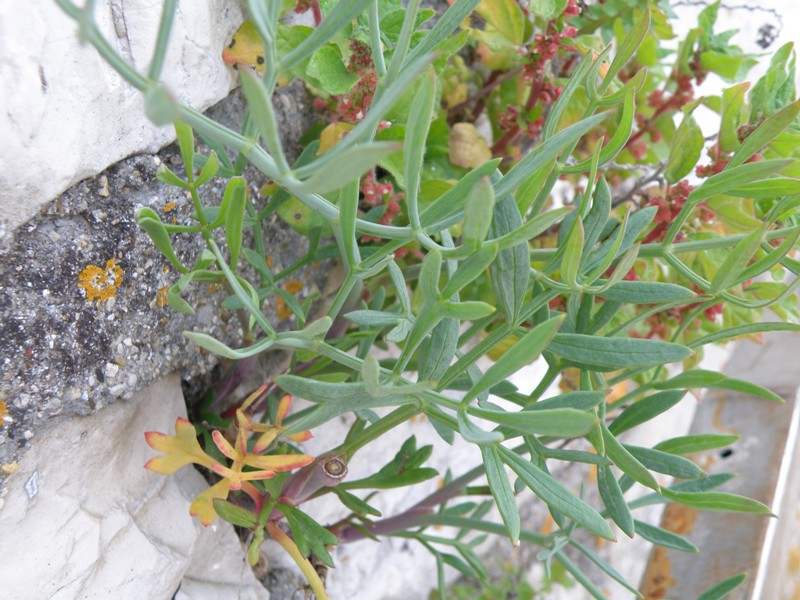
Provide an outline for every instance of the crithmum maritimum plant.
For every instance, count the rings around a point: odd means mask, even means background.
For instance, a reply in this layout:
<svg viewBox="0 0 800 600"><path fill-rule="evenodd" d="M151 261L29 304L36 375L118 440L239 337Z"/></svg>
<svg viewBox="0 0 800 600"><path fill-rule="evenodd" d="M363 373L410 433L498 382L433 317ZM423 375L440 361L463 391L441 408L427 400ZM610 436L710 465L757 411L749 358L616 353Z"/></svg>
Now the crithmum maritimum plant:
<svg viewBox="0 0 800 600"><path fill-rule="evenodd" d="M556 562L596 599L605 596L566 552L578 551L633 595L639 593L600 557L574 537L580 529L613 542L620 533L690 552L698 551L687 539L635 519L633 511L646 504L676 502L699 508L769 515L766 505L715 489L729 477L707 474L684 455L734 444L736 436L682 436L646 448L627 444L623 434L674 407L690 389L723 387L777 402L781 398L758 386L696 367L705 345L774 330L797 330L799 164L796 155L799 105L795 99L793 49L778 48L764 77L752 85L742 80L756 60L731 43L732 32L715 32L718 2L702 11L695 29L668 52L673 14L667 2L616 0L587 5L573 1L455 0L428 30L419 27L435 15L415 0L248 1L249 16L220 58L237 68L250 111L237 132L180 103L159 80L177 2L165 0L155 52L146 75L127 63L101 35L93 18L94 3L57 2L79 25L79 32L128 82L143 93L148 114L157 124L174 123L186 169L183 177L162 166L159 178L188 192L196 211L186 223L167 224L148 206L137 211L137 220L180 276L166 295L175 311L194 311L180 295L191 284L225 285L230 294L225 306L240 311L244 344L234 349L201 332L185 332L196 344L238 362L233 378L261 352L292 352L291 368L227 413L206 409L201 426L178 420L175 436L148 432L147 443L163 453L147 466L167 473L193 461L221 476L191 507L204 523L218 516L252 532L249 556L254 563L264 537L272 537L298 563L317 597L326 598L324 584L308 557L333 566L329 547L369 537L399 536L428 548L439 569L439 595L445 596L444 567L481 579L488 575L474 548L488 533L539 546L546 569ZM408 438L391 461L363 479L347 479L347 464L364 447L407 420L421 414L447 444L458 437L479 448L483 463L467 471L455 460L437 490L400 514L383 516L369 502L383 490L422 483L441 475L425 464L433 449ZM293 163L284 152L271 99L276 87L300 78L315 98L321 121L306 134L304 150ZM305 264L335 257L345 269L337 292L322 316L312 321L310 304L290 294L284 281ZM307 257L278 273L272 269L260 223L275 213L310 241ZM313 459L294 445L346 414L352 426L337 445ZM517 497L534 496L547 505L557 527L547 535L522 528ZM558 462L583 463L597 471L596 494L572 492L558 478ZM335 495L344 511L338 523L318 523L301 509L305 500ZM518 389L509 379L541 356L547 373L528 390ZM201 235L207 248L196 257L177 257L170 239L178 235ZM270 179L261 199L249 198L242 168L249 162ZM262 308L279 300L292 313L295 329L278 332ZM696 97L695 85L713 74L728 83L720 96ZM701 106L717 113L718 130L708 139L693 116ZM216 176L228 180L223 198L205 198L204 185ZM283 15L308 9L313 25L287 25ZM560 180L572 191L565 206L555 206L552 192ZM288 416L288 394L312 404ZM768 306L785 322L763 323L760 314ZM708 592L711 599L742 580L739 576ZM635 500L627 493L636 485L651 491ZM211 151L196 153L195 131ZM680 362L684 372L674 375L665 367ZM378 358L375 350L388 348L393 358ZM503 523L486 516L495 506ZM654 473L676 479L663 486Z"/></svg>

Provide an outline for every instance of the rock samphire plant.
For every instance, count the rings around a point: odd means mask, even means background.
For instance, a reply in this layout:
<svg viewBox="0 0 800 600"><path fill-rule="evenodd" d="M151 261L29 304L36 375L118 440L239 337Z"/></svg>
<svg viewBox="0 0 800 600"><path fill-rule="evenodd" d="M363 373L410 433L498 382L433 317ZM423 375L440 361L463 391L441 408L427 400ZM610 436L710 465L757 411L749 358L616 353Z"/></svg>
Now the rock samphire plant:
<svg viewBox="0 0 800 600"><path fill-rule="evenodd" d="M666 1L457 0L436 16L418 0L249 0L249 20L237 31L221 59L237 68L249 112L237 132L182 104L159 81L177 2L166 0L150 69L140 74L103 38L93 18L93 4L58 0L80 33L144 98L149 117L158 124L174 123L186 172L181 176L162 165L158 177L186 191L195 210L185 222L164 222L153 208L141 207L135 218L180 276L166 295L175 311L193 311L181 295L188 285L223 285L230 293L224 307L241 315L243 344L234 349L201 332L185 333L194 343L236 362L278 350L291 353L291 369L225 412L177 422L175 435L149 432L146 441L161 454L146 466L166 474L193 462L212 472L218 481L192 503L191 511L206 525L218 517L250 531L250 560L256 562L263 539L272 538L295 560L319 599L327 595L314 563L333 566L330 547L368 537L401 536L427 547L439 568L442 597L445 567L479 578L487 576L474 547L487 533L538 546L546 568L557 563L597 599L604 594L564 551L578 551L633 594L635 589L574 535L581 529L611 541L620 534L691 552L698 549L678 535L634 519L636 508L671 501L697 508L769 515L766 505L716 489L730 476L707 476L686 454L730 445L735 435L686 435L646 447L627 444L621 434L672 408L692 389L723 387L778 402L772 391L697 367L705 345L774 330L796 329L797 309L800 172L792 47L780 47L756 84L741 82L756 60L731 43L732 32L715 32L718 3L707 7L684 39L675 39L670 22L675 17ZM359 481L347 477L347 464L362 449L400 424L420 415L450 445L457 437L479 448L483 463L468 470L456 456L443 474L425 465L432 449L409 438L389 462ZM304 149L292 165L283 150L272 102L275 88L303 80L320 121L302 138ZM335 295L317 319L286 283L304 265L333 258L344 267ZM279 273L272 270L260 224L275 213L310 240L307 257ZM441 476L440 488L402 513L382 516L369 502L385 489L417 484ZM299 449L310 434L347 415L351 426L337 446L312 458ZM549 534L524 529L516 501L531 494L547 505L556 527ZM344 516L337 523L319 523L303 511L304 501L325 495L339 498ZM583 462L598 475L576 491L559 482L557 464ZM508 379L542 356L547 374L522 391ZM171 238L200 235L206 247L197 257L176 256ZM710 73L728 83L720 95L696 97L695 88ZM242 175L248 162L270 179L257 196ZM717 117L718 130L707 138L692 115L702 110ZM204 187L213 177L228 180L223 198L208 198ZM297 328L280 331L264 312L270 305ZM708 594L710 599L743 579L739 576ZM782 321L761 322L766 306ZM305 25L284 18L292 13L305 14ZM633 499L629 491L638 485L650 491ZM307 402L290 415L292 397ZM209 150L196 152L195 131ZM675 479L661 486L653 473Z"/></svg>

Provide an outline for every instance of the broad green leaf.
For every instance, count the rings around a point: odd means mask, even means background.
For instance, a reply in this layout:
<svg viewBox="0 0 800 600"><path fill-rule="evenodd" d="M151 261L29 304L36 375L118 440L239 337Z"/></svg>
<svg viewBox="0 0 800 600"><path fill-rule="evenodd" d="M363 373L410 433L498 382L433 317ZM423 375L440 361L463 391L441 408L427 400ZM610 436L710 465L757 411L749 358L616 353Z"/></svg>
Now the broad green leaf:
<svg viewBox="0 0 800 600"><path fill-rule="evenodd" d="M610 338L576 334L556 334L548 349L572 363L600 371L611 371L623 368L637 368L658 366L663 364L682 361L692 355L692 351L687 347L672 343L656 340L628 338Z"/></svg>
<svg viewBox="0 0 800 600"><path fill-rule="evenodd" d="M720 149L724 152L731 152L736 150L741 145L738 136L738 128L740 124L740 118L744 104L746 93L751 84L748 82L743 82L723 90L722 96L722 110L720 118L720 126L719 139Z"/></svg>
<svg viewBox="0 0 800 600"><path fill-rule="evenodd" d="M624 498L623 493L611 469L606 465L599 465L597 468L597 477L598 489L603 502L609 515L612 519L628 537L633 537L634 533L634 523L632 515Z"/></svg>
<svg viewBox="0 0 800 600"><path fill-rule="evenodd" d="M525 31L525 27L526 19L518 3L514 0L482 0L476 8L476 12L513 44L517 46L522 44Z"/></svg>
<svg viewBox="0 0 800 600"><path fill-rule="evenodd" d="M648 469L682 479L695 479L704 476L704 472L693 462L681 456L653 449L629 445L625 445L625 448Z"/></svg>
<svg viewBox="0 0 800 600"><path fill-rule="evenodd" d="M763 229L758 229L748 234L731 250L713 278L710 284L709 293L716 295L732 286L738 278L741 273L754 256L760 245L765 233Z"/></svg>
<svg viewBox="0 0 800 600"><path fill-rule="evenodd" d="M437 21L435 25L415 47L408 53L403 64L403 71L411 63L434 50L439 43L449 36L452 32L456 30L459 26L479 4L480 0L456 0Z"/></svg>
<svg viewBox="0 0 800 600"><path fill-rule="evenodd" d="M176 255L168 233L158 214L148 207L143 207L138 210L135 217L138 225L147 232L153 242L162 254L182 273L186 273L187 269L181 262Z"/></svg>
<svg viewBox="0 0 800 600"><path fill-rule="evenodd" d="M341 52L338 46L332 43L327 43L313 53L307 63L306 74L317 81L321 89L330 94L346 94L359 80L359 76L350 72L343 60Z"/></svg>
<svg viewBox="0 0 800 600"><path fill-rule="evenodd" d="M632 404L624 410L609 426L609 431L615 435L619 434L652 419L668 410L678 403L685 396L685 391L681 390L656 393L641 399Z"/></svg>
<svg viewBox="0 0 800 600"><path fill-rule="evenodd" d="M729 446L734 443L739 439L739 435L709 434L679 436L656 444L654 448L662 451L681 455L710 450Z"/></svg>
<svg viewBox="0 0 800 600"><path fill-rule="evenodd" d="M490 269L493 287L498 305L504 310L507 323L516 324L526 295L530 276L530 261L527 241L499 251ZM522 218L511 194L505 194L495 205L490 233L493 238L501 237L523 226Z"/></svg>
<svg viewBox="0 0 800 600"><path fill-rule="evenodd" d="M649 6L635 21L631 29L620 43L617 51L602 82L599 87L599 92L602 94L614 80L625 65L632 58L643 41L649 30L650 26L650 11Z"/></svg>
<svg viewBox="0 0 800 600"><path fill-rule="evenodd" d="M703 510L726 512L732 512L775 516L767 506L755 500L734 494L722 492L693 492L677 491L667 488L662 488L661 493L665 498L684 505Z"/></svg>
<svg viewBox="0 0 800 600"><path fill-rule="evenodd" d="M580 264L584 248L584 229L583 224L579 216L574 221L564 246L564 252L561 263L561 279L572 289L578 289L579 284L577 278L579 274Z"/></svg>
<svg viewBox="0 0 800 600"><path fill-rule="evenodd" d="M638 520L634 520L635 531L637 535L654 544L679 551L691 553L698 553L699 549L693 544L685 538L662 528Z"/></svg>
<svg viewBox="0 0 800 600"><path fill-rule="evenodd" d="M796 101L767 118L744 140L739 148L730 159L726 169L731 169L742 164L770 142L779 134L792 124L800 113L800 101Z"/></svg>
<svg viewBox="0 0 800 600"><path fill-rule="evenodd" d="M701 157L704 146L704 135L690 111L684 115L682 122L676 132L671 145L670 152L665 169L665 177L668 183L673 184L690 174Z"/></svg>
<svg viewBox="0 0 800 600"><path fill-rule="evenodd" d="M305 180L295 185L292 190L298 193L322 193L338 189L345 184L359 177L389 155L401 149L401 145L394 142L374 142L355 146L340 153L320 167L318 171Z"/></svg>
<svg viewBox="0 0 800 600"><path fill-rule="evenodd" d="M503 381L510 375L537 358L548 345L556 333L564 317L563 315L551 319L540 324L535 327L519 340L496 362L487 370L480 379L465 396L464 402L468 402L484 391Z"/></svg>
<svg viewBox="0 0 800 600"><path fill-rule="evenodd" d="M590 531L606 539L614 541L615 537L610 526L594 508L568 490L559 482L529 461L519 456L514 452L503 447L498 447L502 459L534 493L551 507L585 527Z"/></svg>
<svg viewBox="0 0 800 600"><path fill-rule="evenodd" d="M521 527L520 518L515 496L496 445L485 445L480 447L488 483L498 509L508 532L512 545L516 545L519 541Z"/></svg>
<svg viewBox="0 0 800 600"><path fill-rule="evenodd" d="M582 437L598 424L598 420L594 414L569 408L558 408L547 410L525 410L514 412L482 409L473 406L470 411L473 415L496 423L514 431L524 434L535 434L563 438Z"/></svg>
<svg viewBox="0 0 800 600"><path fill-rule="evenodd" d="M345 2L339 2L328 12L320 25L301 43L288 54L282 58L280 66L282 70L289 70L309 57L319 48L341 31L359 15L365 13L371 0L349 0Z"/></svg>
<svg viewBox="0 0 800 600"><path fill-rule="evenodd" d="M491 183L487 177L482 177L470 191L464 202L464 220L462 226L462 237L466 245L476 248L484 241L491 227L492 218L494 211L495 199Z"/></svg>
<svg viewBox="0 0 800 600"><path fill-rule="evenodd" d="M278 508L284 515L292 531L294 540L303 556L308 556L312 553L318 557L328 567L334 568L333 560L325 547L338 544L338 538L330 531L319 524L312 518L297 508L279 504Z"/></svg>
<svg viewBox="0 0 800 600"><path fill-rule="evenodd" d="M669 303L684 300L688 301L695 297L694 293L689 289L679 285L659 282L641 281L622 281L597 294L609 300L633 304L652 304Z"/></svg>
<svg viewBox="0 0 800 600"><path fill-rule="evenodd" d="M710 588L701 594L698 598L698 600L722 600L727 597L728 594L739 586L744 582L747 576L747 572L743 572L728 578Z"/></svg>
<svg viewBox="0 0 800 600"><path fill-rule="evenodd" d="M636 458L601 424L602 437L605 448L606 456L624 473L634 480L645 486L657 491L659 490L659 485L653 476L645 466Z"/></svg>
<svg viewBox="0 0 800 600"><path fill-rule="evenodd" d="M221 498L214 498L213 503L215 512L224 520L234 525L248 529L255 529L258 524L258 516L246 509Z"/></svg>

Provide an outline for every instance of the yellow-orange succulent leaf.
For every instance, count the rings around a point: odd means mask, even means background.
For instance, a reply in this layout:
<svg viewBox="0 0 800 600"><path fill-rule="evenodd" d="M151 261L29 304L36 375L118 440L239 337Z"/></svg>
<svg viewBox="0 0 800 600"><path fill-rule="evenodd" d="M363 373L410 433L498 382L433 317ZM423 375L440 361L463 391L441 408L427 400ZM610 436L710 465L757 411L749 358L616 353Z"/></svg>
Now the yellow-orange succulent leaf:
<svg viewBox="0 0 800 600"><path fill-rule="evenodd" d="M229 479L223 479L217 483L198 495L192 503L189 511L191 516L195 516L199 518L201 524L205 526L209 525L216 519L217 515L213 506L213 500L217 498L223 499L227 499L231 487Z"/></svg>
<svg viewBox="0 0 800 600"><path fill-rule="evenodd" d="M172 474L187 464L194 463L210 468L215 463L214 459L205 453L198 443L194 427L187 419L179 418L176 421L176 436L171 436L157 432L149 432L145 433L146 442L151 448L164 454L148 461L145 465L147 469L164 474Z"/></svg>

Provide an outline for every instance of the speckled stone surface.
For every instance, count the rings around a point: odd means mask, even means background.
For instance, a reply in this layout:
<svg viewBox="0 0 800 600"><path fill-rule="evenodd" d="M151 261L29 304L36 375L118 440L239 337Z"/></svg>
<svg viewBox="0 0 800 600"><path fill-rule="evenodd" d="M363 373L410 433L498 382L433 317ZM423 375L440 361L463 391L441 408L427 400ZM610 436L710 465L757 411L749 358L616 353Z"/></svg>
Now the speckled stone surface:
<svg viewBox="0 0 800 600"><path fill-rule="evenodd" d="M176 282L179 274L164 258L134 221L134 213L139 206L151 206L165 222L188 223L192 211L191 200L183 190L168 187L155 178L156 169L163 161L179 174L184 167L174 144L155 155L139 155L126 159L92 179L84 180L45 206L39 215L0 239L0 399L9 411L0 427L0 465L12 465L45 420L56 415L90 414L177 369L185 380L196 381L218 364L218 358L188 342L182 335L183 330L204 331L235 347L240 343L241 329L235 313L220 306L227 294L221 286L212 291L207 284L192 284L184 296L196 310L195 316L177 313L159 301L159 291ZM275 106L289 154L297 154L296 143L313 118L304 88L298 82L276 93ZM307 242L272 215L263 223L263 235L276 272L305 255ZM111 258L122 270L122 280L115 296L98 307L79 286L79 273L91 264L103 268ZM236 92L209 111L216 120L238 127L246 110L241 95ZM173 236L176 253L187 264L192 264L204 246L198 235ZM302 283L301 299L324 285L326 270L312 265L292 275ZM219 203L226 182L218 178L205 186L201 194L207 203ZM250 168L246 172L251 199L260 204L258 190L266 179ZM277 328L288 328L292 322L278 319L272 306L264 309Z"/></svg>

